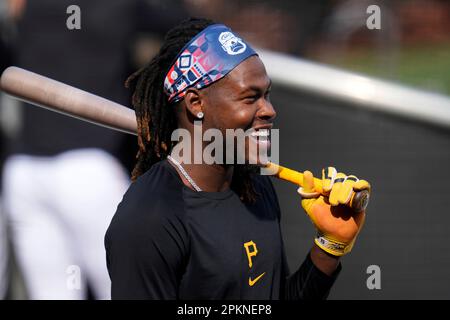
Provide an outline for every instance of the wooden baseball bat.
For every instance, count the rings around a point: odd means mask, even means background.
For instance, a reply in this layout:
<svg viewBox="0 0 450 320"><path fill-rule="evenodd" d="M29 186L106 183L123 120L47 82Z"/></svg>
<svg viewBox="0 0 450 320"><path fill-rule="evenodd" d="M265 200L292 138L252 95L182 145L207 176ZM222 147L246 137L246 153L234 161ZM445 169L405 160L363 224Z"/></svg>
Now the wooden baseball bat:
<svg viewBox="0 0 450 320"><path fill-rule="evenodd" d="M137 135L137 125L134 111L122 105L66 84L17 67L8 67L3 73L0 79L0 86L1 90L17 99L57 112L99 125L127 133ZM303 174L297 171L283 167L277 164L270 163L266 166L279 178L303 187ZM357 212L364 211L368 204L369 191L364 190L359 192L355 192L350 201L350 207ZM315 187L317 191L323 194L321 179L315 178Z"/></svg>

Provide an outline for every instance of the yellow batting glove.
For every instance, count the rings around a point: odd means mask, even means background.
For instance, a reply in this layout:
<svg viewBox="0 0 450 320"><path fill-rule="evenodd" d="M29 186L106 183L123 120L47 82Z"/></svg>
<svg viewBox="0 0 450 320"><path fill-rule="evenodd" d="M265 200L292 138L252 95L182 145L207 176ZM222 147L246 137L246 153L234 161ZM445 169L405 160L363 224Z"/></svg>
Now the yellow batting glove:
<svg viewBox="0 0 450 320"><path fill-rule="evenodd" d="M304 171L303 182L303 186L297 190L302 197L301 204L318 231L315 241L316 245L325 251L336 256L341 256L351 251L356 238L364 223L365 217L365 211L356 213L349 207L351 198L356 191L366 190L370 190L370 184L364 180L360 180L355 176L342 173L338 173L334 167L329 167L322 170L322 186L323 194L318 193L314 186L314 179L313 174L309 171Z"/></svg>

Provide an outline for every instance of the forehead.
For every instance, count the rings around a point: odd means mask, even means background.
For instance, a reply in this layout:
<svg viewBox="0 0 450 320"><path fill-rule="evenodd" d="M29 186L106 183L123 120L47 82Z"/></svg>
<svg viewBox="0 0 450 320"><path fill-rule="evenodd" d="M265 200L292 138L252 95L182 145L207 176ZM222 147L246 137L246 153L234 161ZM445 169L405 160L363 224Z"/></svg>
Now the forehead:
<svg viewBox="0 0 450 320"><path fill-rule="evenodd" d="M250 88L257 87L262 89L266 89L270 84L270 79L267 74L264 64L258 56L252 56L245 60L241 63L235 68L224 78L223 85L233 90L238 91L244 91Z"/></svg>

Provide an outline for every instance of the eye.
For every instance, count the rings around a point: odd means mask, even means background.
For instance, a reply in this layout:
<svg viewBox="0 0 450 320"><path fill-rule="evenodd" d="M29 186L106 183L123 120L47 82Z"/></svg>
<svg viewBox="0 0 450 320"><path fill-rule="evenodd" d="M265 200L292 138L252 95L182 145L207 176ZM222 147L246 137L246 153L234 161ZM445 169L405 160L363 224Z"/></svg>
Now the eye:
<svg viewBox="0 0 450 320"><path fill-rule="evenodd" d="M268 100L270 99L270 96L271 90L267 90L264 96L265 99Z"/></svg>
<svg viewBox="0 0 450 320"><path fill-rule="evenodd" d="M252 96L248 96L244 98L244 101L247 103L252 103L256 102L259 98L259 95L250 95Z"/></svg>

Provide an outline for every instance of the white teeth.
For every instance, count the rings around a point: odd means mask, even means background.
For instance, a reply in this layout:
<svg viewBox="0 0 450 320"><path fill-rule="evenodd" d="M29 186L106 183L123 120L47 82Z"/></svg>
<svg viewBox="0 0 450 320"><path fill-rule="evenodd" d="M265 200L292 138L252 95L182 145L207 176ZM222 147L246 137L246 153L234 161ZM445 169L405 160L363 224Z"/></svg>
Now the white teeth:
<svg viewBox="0 0 450 320"><path fill-rule="evenodd" d="M251 133L252 136L257 137L267 137L271 134L270 133L268 129L259 129L261 130L256 130Z"/></svg>

